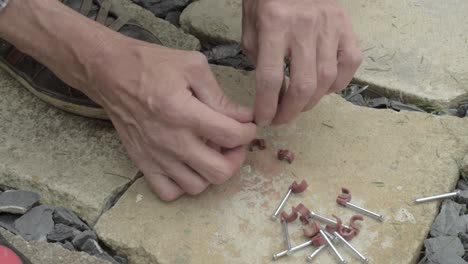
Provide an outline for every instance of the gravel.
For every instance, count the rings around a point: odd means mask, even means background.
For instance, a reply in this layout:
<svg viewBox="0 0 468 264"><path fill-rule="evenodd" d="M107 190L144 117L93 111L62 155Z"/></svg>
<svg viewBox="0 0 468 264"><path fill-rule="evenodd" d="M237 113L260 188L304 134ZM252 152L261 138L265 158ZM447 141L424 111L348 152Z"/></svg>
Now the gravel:
<svg viewBox="0 0 468 264"><path fill-rule="evenodd" d="M54 208L49 206L41 205L33 208L15 221L15 228L22 237L27 240L47 241L47 236L54 228L54 222L52 216Z"/></svg>
<svg viewBox="0 0 468 264"><path fill-rule="evenodd" d="M82 232L75 237L72 241L73 246L78 249L82 250L82 248L86 241L90 239L93 240L97 240L97 236L96 235L93 231L89 230Z"/></svg>
<svg viewBox="0 0 468 264"><path fill-rule="evenodd" d="M56 208L54 213L53 215L53 219L55 223L59 223L74 227L79 230L83 231L89 229L89 225L88 227L83 221L79 219L77 215L71 211L65 208Z"/></svg>
<svg viewBox="0 0 468 264"><path fill-rule="evenodd" d="M466 210L466 205L458 204L451 200L447 200L443 202L440 214L436 218L431 228L430 233L432 237L441 236L458 236L458 233L462 232L466 232L467 228L467 220L468 215L463 215Z"/></svg>
<svg viewBox="0 0 468 264"><path fill-rule="evenodd" d="M67 240L70 241L74 238L79 234L81 233L80 231L72 227L62 224L61 225L60 223L55 225L54 230L52 230L49 234L48 232L47 238L49 242L62 242Z"/></svg>
<svg viewBox="0 0 468 264"><path fill-rule="evenodd" d="M12 190L10 191L6 191L0 194L0 213L8 213L19 214L23 215L35 205L39 202L40 196L36 193L28 191L20 191Z"/></svg>
<svg viewBox="0 0 468 264"><path fill-rule="evenodd" d="M14 234L18 234L18 232L14 226L15 225L14 223L20 216L21 215L6 213L0 213L0 227L1 227L9 231Z"/></svg>
<svg viewBox="0 0 468 264"><path fill-rule="evenodd" d="M440 236L433 238L427 239L424 243L426 249L426 253L427 261L424 263L439 264L463 264L468 263L461 258L464 254L464 248L459 238L451 236Z"/></svg>

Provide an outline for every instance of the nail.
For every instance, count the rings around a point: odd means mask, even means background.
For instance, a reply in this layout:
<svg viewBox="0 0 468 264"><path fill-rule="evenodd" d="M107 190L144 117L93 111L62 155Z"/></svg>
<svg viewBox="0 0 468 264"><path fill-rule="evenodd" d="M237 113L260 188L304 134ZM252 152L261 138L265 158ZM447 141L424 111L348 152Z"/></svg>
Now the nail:
<svg viewBox="0 0 468 264"><path fill-rule="evenodd" d="M287 245L287 249L290 250L291 248L291 243L289 234L288 230L288 226L286 220L282 219L281 222L282 224L284 237Z"/></svg>
<svg viewBox="0 0 468 264"><path fill-rule="evenodd" d="M337 223L336 221L329 218L327 218L316 213L312 211L311 214L311 218L312 218L319 221L324 223L327 224L335 226L337 225ZM342 224L342 226L349 230L351 230L351 227L346 225Z"/></svg>
<svg viewBox="0 0 468 264"><path fill-rule="evenodd" d="M348 247L360 258L362 262L367 263L369 262L368 258L367 258L364 256L354 247L345 239L337 232L335 231L334 233L335 237L336 237Z"/></svg>
<svg viewBox="0 0 468 264"><path fill-rule="evenodd" d="M339 204L348 208L350 208L363 214L382 222L384 219L384 215L379 214L366 209L354 204L350 202L352 197L350 191L346 188L342 187L342 193L336 197L336 202Z"/></svg>
<svg viewBox="0 0 468 264"><path fill-rule="evenodd" d="M293 253L297 251L301 250L312 245L314 243L310 240L301 244L291 248L290 250L285 250L279 253L274 254L273 256L273 260L278 260L278 259L287 255L289 254L287 253Z"/></svg>
<svg viewBox="0 0 468 264"><path fill-rule="evenodd" d="M281 210L284 206L284 205L290 196L292 192L292 189L289 187L287 192L282 199L276 210L272 216L271 215L271 220L274 221L275 221Z"/></svg>
<svg viewBox="0 0 468 264"><path fill-rule="evenodd" d="M379 214L366 209L356 205L349 202L345 202L344 205L349 208L354 209L354 210L364 214L377 220L381 222L383 222L384 218L384 215Z"/></svg>
<svg viewBox="0 0 468 264"><path fill-rule="evenodd" d="M341 264L345 264L347 263L344 259L340 254L336 248L331 241L327 234L322 230L320 230L321 235L323 236L334 253L336 257L337 257Z"/></svg>
<svg viewBox="0 0 468 264"><path fill-rule="evenodd" d="M421 198L414 200L413 204L417 204L425 202L437 200L449 198L459 196L460 194L460 190L457 190L454 192L443 194Z"/></svg>
<svg viewBox="0 0 468 264"><path fill-rule="evenodd" d="M311 262L321 251L323 251L324 248L328 247L328 244L325 244L316 249L313 253L308 256L307 257L307 261Z"/></svg>

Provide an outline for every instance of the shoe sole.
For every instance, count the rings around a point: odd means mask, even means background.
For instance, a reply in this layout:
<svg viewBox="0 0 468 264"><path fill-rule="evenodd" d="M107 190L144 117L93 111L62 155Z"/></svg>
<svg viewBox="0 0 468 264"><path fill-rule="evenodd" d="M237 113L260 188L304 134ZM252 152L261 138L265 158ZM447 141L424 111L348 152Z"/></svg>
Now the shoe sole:
<svg viewBox="0 0 468 264"><path fill-rule="evenodd" d="M24 87L33 94L41 100L47 103L64 111L82 116L96 119L100 119L109 120L108 116L102 108L98 108L85 106L62 101L49 95L40 92L35 89L28 81L18 74L13 70L6 64L0 59L0 67L7 72L17 81Z"/></svg>

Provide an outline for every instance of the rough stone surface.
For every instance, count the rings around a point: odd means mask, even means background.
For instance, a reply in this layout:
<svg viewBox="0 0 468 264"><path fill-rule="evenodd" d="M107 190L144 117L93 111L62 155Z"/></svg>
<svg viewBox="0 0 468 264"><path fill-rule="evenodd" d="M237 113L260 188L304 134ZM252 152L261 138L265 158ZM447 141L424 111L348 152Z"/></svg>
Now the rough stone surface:
<svg viewBox="0 0 468 264"><path fill-rule="evenodd" d="M80 231L72 227L62 224L56 224L53 229L47 236L47 240L51 242L62 242L66 240L67 240L71 241L74 237L81 233L80 232Z"/></svg>
<svg viewBox="0 0 468 264"><path fill-rule="evenodd" d="M24 190L30 190L41 194L41 203L67 207L78 213L85 220L90 224L95 221L112 196L127 184L136 175L137 170L128 159L112 126L107 122L88 119L69 114L41 102L3 71L0 69L0 124L9 124L0 126L0 184Z"/></svg>
<svg viewBox="0 0 468 264"><path fill-rule="evenodd" d="M54 228L54 223L52 218L53 208L49 206L42 205L35 207L15 221L15 228L24 239L28 240L47 241L47 236Z"/></svg>
<svg viewBox="0 0 468 264"><path fill-rule="evenodd" d="M442 236L438 237L429 239L424 242L426 249L426 255L429 263L438 264L466 264L466 262L460 257L464 255L465 251L461 242L458 237L446 236Z"/></svg>
<svg viewBox="0 0 468 264"><path fill-rule="evenodd" d="M44 242L30 241L29 242L25 241L19 236L15 236L10 233L0 229L0 234L4 236L9 242L35 264L108 264L109 262L88 255L88 254L81 252L73 252L63 248L63 247L58 244L53 244Z"/></svg>
<svg viewBox="0 0 468 264"><path fill-rule="evenodd" d="M6 213L23 214L27 212L34 205L40 200L40 195L34 192L18 190L18 191L13 190L11 191L6 191L0 194L0 213Z"/></svg>
<svg viewBox="0 0 468 264"><path fill-rule="evenodd" d="M366 0L343 0L341 1L352 17L353 27L359 38L364 55L364 61L356 76L357 80L370 84L379 92L417 102L426 101L432 105L438 105L442 107L453 106L468 99L468 83L467 64L468 58L467 39L468 23L459 23L465 19L468 2L464 0L446 1L431 0L422 2L417 0L375 1ZM189 5L181 15L181 24L183 28L201 39L206 39L214 43L238 42L241 38L241 0L200 0Z"/></svg>
<svg viewBox="0 0 468 264"><path fill-rule="evenodd" d="M468 155L466 155L460 163L460 171L462 175L465 179L468 179Z"/></svg>
<svg viewBox="0 0 468 264"><path fill-rule="evenodd" d="M68 209L61 207L55 209L53 216L54 221L57 225L59 223L70 226L74 227L82 231L89 229L89 227L82 221L77 217L75 213L74 213Z"/></svg>
<svg viewBox="0 0 468 264"><path fill-rule="evenodd" d="M201 39L204 41L216 44L220 44L236 42L240 41L242 32L241 28L242 4L242 0L200 0L192 3L186 8L184 10L180 18L180 23L183 29Z"/></svg>
<svg viewBox="0 0 468 264"><path fill-rule="evenodd" d="M114 0L121 2L128 12L128 14L147 29L149 30L159 38L163 44L163 45L174 48L188 50L199 50L201 46L199 40L193 36L186 33L181 29L176 27L167 21L156 17L150 11L143 8L135 4L130 0Z"/></svg>
<svg viewBox="0 0 468 264"><path fill-rule="evenodd" d="M79 234L73 239L72 243L74 247L81 250L82 248L82 247L87 240L97 240L97 236L96 235L93 231L89 230L87 230Z"/></svg>
<svg viewBox="0 0 468 264"><path fill-rule="evenodd" d="M468 216L463 215L467 206L456 203L451 200L447 200L443 203L440 214L436 217L435 221L431 228L430 232L431 236L457 236L461 232L467 232Z"/></svg>
<svg viewBox="0 0 468 264"><path fill-rule="evenodd" d="M217 263L270 263L272 254L284 250L284 245L280 223L269 220L284 193L293 180L307 179L310 186L305 192L291 197L286 206L290 208L301 202L315 211L330 217L334 213L346 219L355 213L334 203L341 187L346 186L352 191L354 203L386 215L384 224L366 217L360 233L352 243L371 259L371 263L414 263L419 256L422 244L439 209L440 202L412 205L411 201L418 197L447 192L453 189L459 177L458 162L463 158L468 147L468 121L454 117L443 117L414 112L397 112L389 110L379 110L355 106L335 94L324 98L318 106L287 126L258 131L260 136L269 142L266 150L249 153L245 164L237 176L221 186L214 186L201 195L193 197L187 196L171 203L160 202L140 178L123 196L115 206L101 217L96 227L96 232L106 245L129 257L129 263ZM232 98L246 104L253 103L254 74L223 67L213 67L216 77ZM286 147L297 154L293 164L278 161L275 154L278 149ZM302 263L312 248L282 259L280 263ZM293 245L304 241L299 223L295 222L290 228ZM334 258L328 251L317 258L317 263L336 263ZM342 251L350 263L357 263L356 258L347 251Z"/></svg>

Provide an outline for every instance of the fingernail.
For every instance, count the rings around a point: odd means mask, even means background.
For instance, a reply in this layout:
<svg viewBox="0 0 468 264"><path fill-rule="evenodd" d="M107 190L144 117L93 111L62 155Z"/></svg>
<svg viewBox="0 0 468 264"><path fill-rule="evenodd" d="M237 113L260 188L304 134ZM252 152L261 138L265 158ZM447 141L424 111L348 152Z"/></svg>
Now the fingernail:
<svg viewBox="0 0 468 264"><path fill-rule="evenodd" d="M253 109L249 107L243 106L239 106L238 109L238 113L242 114L243 115L251 115L249 116L253 115Z"/></svg>

